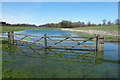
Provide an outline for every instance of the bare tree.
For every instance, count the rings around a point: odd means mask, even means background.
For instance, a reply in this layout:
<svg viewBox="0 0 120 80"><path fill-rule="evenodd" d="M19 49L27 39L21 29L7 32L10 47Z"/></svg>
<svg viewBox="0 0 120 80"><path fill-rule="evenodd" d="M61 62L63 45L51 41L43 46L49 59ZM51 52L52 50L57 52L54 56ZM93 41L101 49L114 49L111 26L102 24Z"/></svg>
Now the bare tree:
<svg viewBox="0 0 120 80"><path fill-rule="evenodd" d="M109 26L111 26L112 22L111 24L111 21L108 21L107 24Z"/></svg>
<svg viewBox="0 0 120 80"><path fill-rule="evenodd" d="M115 25L120 25L120 20L118 19L115 20Z"/></svg>
<svg viewBox="0 0 120 80"><path fill-rule="evenodd" d="M106 24L106 19L104 19L102 20L103 24L101 25L105 26Z"/></svg>
<svg viewBox="0 0 120 80"><path fill-rule="evenodd" d="M89 21L87 25L90 26L91 26L91 22Z"/></svg>

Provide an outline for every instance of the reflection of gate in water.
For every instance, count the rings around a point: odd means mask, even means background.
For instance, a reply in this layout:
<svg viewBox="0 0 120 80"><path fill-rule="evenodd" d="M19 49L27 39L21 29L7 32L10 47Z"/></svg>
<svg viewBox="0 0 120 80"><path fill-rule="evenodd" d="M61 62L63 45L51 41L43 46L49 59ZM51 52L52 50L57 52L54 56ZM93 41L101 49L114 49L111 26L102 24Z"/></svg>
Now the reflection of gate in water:
<svg viewBox="0 0 120 80"><path fill-rule="evenodd" d="M100 52L96 53L95 51L85 51L75 50L71 50L55 49L42 49L44 50L39 49L27 48L26 46L26 48L22 46L19 46L17 50L18 51L12 51L11 54L14 60L15 55L18 56L22 56L26 57L35 58L42 59L46 61L51 61L66 62L80 63L87 64L94 64L92 65L102 64L102 62L107 62L111 63L120 64L120 61L119 61L104 59L104 52Z"/></svg>
<svg viewBox="0 0 120 80"><path fill-rule="evenodd" d="M67 62L82 63L94 63L92 64L96 63L96 55L94 51L84 51L74 50L70 50L56 49L50 49L38 50L34 49L30 48L32 49L28 49L22 48L21 47L17 50L19 51L14 53L16 54L14 55L23 56L37 58L39 58L52 61L58 61ZM99 64L103 63L101 62L103 61L99 61ZM102 55L101 57L103 57Z"/></svg>
<svg viewBox="0 0 120 80"><path fill-rule="evenodd" d="M19 46L18 50L19 51L15 52L15 55L19 56L23 56L27 57L36 58L44 59L46 61L53 61L68 62L78 63L93 64L102 64L103 55L103 51L102 54L98 55L100 57L97 57L95 51L86 51L74 50L70 50L56 49L42 49L44 50L30 48L26 47L26 48L22 46Z"/></svg>

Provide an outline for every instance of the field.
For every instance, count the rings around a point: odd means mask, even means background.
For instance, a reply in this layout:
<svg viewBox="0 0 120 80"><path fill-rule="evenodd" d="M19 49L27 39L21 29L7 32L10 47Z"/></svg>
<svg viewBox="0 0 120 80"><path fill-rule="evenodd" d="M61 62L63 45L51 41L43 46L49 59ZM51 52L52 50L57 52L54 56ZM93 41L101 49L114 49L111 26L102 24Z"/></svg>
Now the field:
<svg viewBox="0 0 120 80"><path fill-rule="evenodd" d="M18 27L12 26L4 26L6 27L2 27L2 32L13 31L20 31L30 29L57 29L59 28L55 28L41 27L33 27L19 26ZM118 30L119 29L118 26L100 26L98 27L84 27L72 28L73 29L88 29L101 30Z"/></svg>
<svg viewBox="0 0 120 80"><path fill-rule="evenodd" d="M119 29L118 26L99 26L97 27L85 27L73 28L74 29L86 29L99 30L118 30Z"/></svg>
<svg viewBox="0 0 120 80"><path fill-rule="evenodd" d="M20 31L30 29L55 29L60 30L58 28L54 28L42 27L33 27L19 26L18 27L12 26L4 26L6 27L2 27L2 32L13 31ZM88 29L101 30L118 30L119 29L118 26L101 26L97 27L83 27L79 28L81 27L77 28L71 28L74 29ZM114 37L105 37L105 40L118 40L118 38ZM82 36L91 36L93 35L85 34L79 34Z"/></svg>

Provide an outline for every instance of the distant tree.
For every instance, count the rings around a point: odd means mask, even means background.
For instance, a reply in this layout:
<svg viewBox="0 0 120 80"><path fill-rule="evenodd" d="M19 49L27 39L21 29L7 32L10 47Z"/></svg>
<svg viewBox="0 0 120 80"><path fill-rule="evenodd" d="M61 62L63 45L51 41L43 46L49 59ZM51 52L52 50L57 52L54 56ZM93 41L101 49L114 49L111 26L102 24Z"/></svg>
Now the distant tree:
<svg viewBox="0 0 120 80"><path fill-rule="evenodd" d="M108 21L107 24L109 26L111 26L111 21Z"/></svg>
<svg viewBox="0 0 120 80"><path fill-rule="evenodd" d="M72 24L72 27L81 27L82 25L83 24L79 21L77 22L70 23Z"/></svg>
<svg viewBox="0 0 120 80"><path fill-rule="evenodd" d="M44 26L49 27L50 27L50 24L49 23Z"/></svg>
<svg viewBox="0 0 120 80"><path fill-rule="evenodd" d="M106 24L106 19L104 19L102 20L103 24L101 25L105 26Z"/></svg>
<svg viewBox="0 0 120 80"><path fill-rule="evenodd" d="M6 22L2 22L4 21L0 22L0 26L6 26Z"/></svg>
<svg viewBox="0 0 120 80"><path fill-rule="evenodd" d="M77 24L77 27L81 27L82 25L83 24L79 21L75 24Z"/></svg>
<svg viewBox="0 0 120 80"><path fill-rule="evenodd" d="M85 23L83 22L81 22L82 27L86 26L85 25Z"/></svg>
<svg viewBox="0 0 120 80"><path fill-rule="evenodd" d="M120 25L120 20L118 19L115 20L115 25Z"/></svg>
<svg viewBox="0 0 120 80"><path fill-rule="evenodd" d="M66 21L64 20L59 23L59 27L64 28L71 28L72 27L72 23L70 21Z"/></svg>
<svg viewBox="0 0 120 80"><path fill-rule="evenodd" d="M91 26L91 22L89 21L87 25L90 26Z"/></svg>
<svg viewBox="0 0 120 80"><path fill-rule="evenodd" d="M93 23L89 26L95 26L97 25Z"/></svg>
<svg viewBox="0 0 120 80"><path fill-rule="evenodd" d="M100 23L96 26L102 26L102 24Z"/></svg>
<svg viewBox="0 0 120 80"><path fill-rule="evenodd" d="M111 26L114 26L116 24L113 22L112 21Z"/></svg>
<svg viewBox="0 0 120 80"><path fill-rule="evenodd" d="M50 27L58 27L57 24L52 23L51 22Z"/></svg>

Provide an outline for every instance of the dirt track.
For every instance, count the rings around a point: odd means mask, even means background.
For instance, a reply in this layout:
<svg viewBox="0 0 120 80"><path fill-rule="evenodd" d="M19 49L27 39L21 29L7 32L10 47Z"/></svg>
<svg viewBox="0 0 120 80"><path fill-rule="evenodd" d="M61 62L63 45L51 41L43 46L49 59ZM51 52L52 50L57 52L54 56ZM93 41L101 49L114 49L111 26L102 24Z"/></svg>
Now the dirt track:
<svg viewBox="0 0 120 80"><path fill-rule="evenodd" d="M61 30L69 31L82 32L89 34L98 34L103 36L112 37L120 37L119 34L120 33L116 30L87 30L89 29L79 30L67 28L61 28Z"/></svg>

